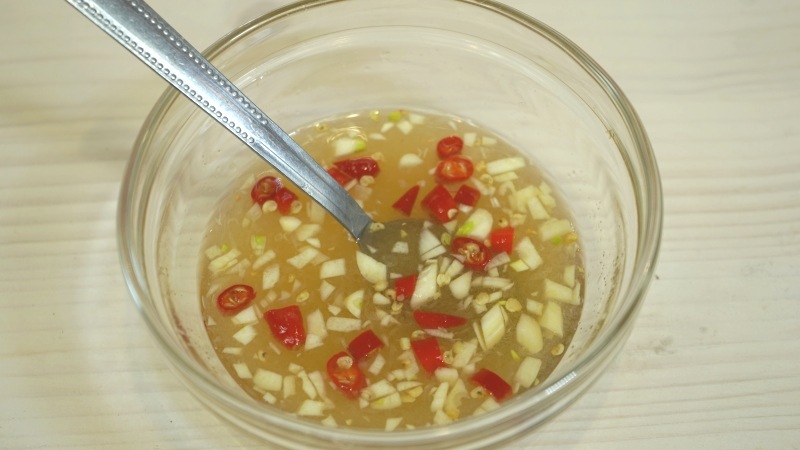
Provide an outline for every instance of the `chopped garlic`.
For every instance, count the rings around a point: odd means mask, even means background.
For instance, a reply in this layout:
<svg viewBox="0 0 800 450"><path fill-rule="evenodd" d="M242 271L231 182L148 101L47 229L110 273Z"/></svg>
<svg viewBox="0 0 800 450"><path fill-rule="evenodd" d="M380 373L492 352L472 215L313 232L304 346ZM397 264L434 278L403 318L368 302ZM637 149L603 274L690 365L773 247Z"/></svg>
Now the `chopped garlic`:
<svg viewBox="0 0 800 450"><path fill-rule="evenodd" d="M330 415L321 420L322 425L334 428L338 427L338 425L336 421L333 417L333 416Z"/></svg>
<svg viewBox="0 0 800 450"><path fill-rule="evenodd" d="M574 287L576 282L575 271L576 267L573 263L573 265L569 265L564 268L564 272L563 277L564 284L570 287Z"/></svg>
<svg viewBox="0 0 800 450"><path fill-rule="evenodd" d="M322 313L321 309L316 309L311 313L306 316L306 322L307 332L317 335L321 338L325 338L327 335L327 330L325 326L325 320Z"/></svg>
<svg viewBox="0 0 800 450"><path fill-rule="evenodd" d="M396 417L392 418L388 418L386 419L386 423L384 428L387 432L395 430L400 424L403 421L402 417Z"/></svg>
<svg viewBox="0 0 800 450"><path fill-rule="evenodd" d="M506 314L505 310L499 305L495 305L486 313L481 317L480 324L481 335L482 337L485 349L490 349L500 341L505 334Z"/></svg>
<svg viewBox="0 0 800 450"><path fill-rule="evenodd" d="M273 250L268 250L257 258L254 262L252 266L252 270L258 270L273 259L275 258L276 254Z"/></svg>
<svg viewBox="0 0 800 450"><path fill-rule="evenodd" d="M547 211L544 206L541 202L538 197L531 197L527 202L527 209L531 216L535 220L542 220L549 219L550 215Z"/></svg>
<svg viewBox="0 0 800 450"><path fill-rule="evenodd" d="M401 254L408 254L409 252L409 245L407 242L403 241L399 241L394 243L394 245L391 251L392 253Z"/></svg>
<svg viewBox="0 0 800 450"><path fill-rule="evenodd" d="M418 275L415 288L410 301L411 307L415 309L432 300L437 292L437 287L436 280L438 273L438 268L436 260L433 260L433 262L426 265Z"/></svg>
<svg viewBox="0 0 800 450"><path fill-rule="evenodd" d="M555 300L566 303L572 303L573 299L573 290L572 288L553 281L549 279L544 279L544 297L549 300Z"/></svg>
<svg viewBox="0 0 800 450"><path fill-rule="evenodd" d="M319 250L309 246L310 247L305 247L296 255L286 260L287 263L298 269L301 269L311 262L320 254Z"/></svg>
<svg viewBox="0 0 800 450"><path fill-rule="evenodd" d="M544 310L544 304L532 299L528 299L526 302L526 310L531 313L537 315L541 315Z"/></svg>
<svg viewBox="0 0 800 450"><path fill-rule="evenodd" d="M526 314L522 314L518 320L516 328L516 341L530 353L535 354L541 351L544 345L543 338L540 325L530 316Z"/></svg>
<svg viewBox="0 0 800 450"><path fill-rule="evenodd" d="M442 409L444 405L447 395L449 389L449 385L447 381L441 382L434 392L432 401L430 407L430 412L435 412Z"/></svg>
<svg viewBox="0 0 800 450"><path fill-rule="evenodd" d="M363 290L357 290L346 297L344 302L347 310L356 318L360 318L363 306L363 302L365 294Z"/></svg>
<svg viewBox="0 0 800 450"><path fill-rule="evenodd" d="M262 278L262 289L265 290L272 289L276 285L279 280L280 276L280 268L278 264L275 264L268 267L263 271Z"/></svg>
<svg viewBox="0 0 800 450"><path fill-rule="evenodd" d="M370 402L370 408L378 410L387 410L396 408L402 405L402 401L401 397L399 393L395 392L395 393L379 399Z"/></svg>
<svg viewBox="0 0 800 450"><path fill-rule="evenodd" d="M256 329L251 325L247 325L243 327L233 335L233 338L239 342L243 345L247 345L256 337L257 333Z"/></svg>
<svg viewBox="0 0 800 450"><path fill-rule="evenodd" d="M302 224L301 220L294 216L281 216L279 219L279 224L284 232L290 233L294 231Z"/></svg>
<svg viewBox="0 0 800 450"><path fill-rule="evenodd" d="M526 163L525 159L522 157L508 157L488 162L486 165L486 170L488 174L495 175L519 169L525 167Z"/></svg>
<svg viewBox="0 0 800 450"><path fill-rule="evenodd" d="M373 284L377 284L380 282L387 282L387 270L386 265L361 252L356 252L356 262L362 276L369 282Z"/></svg>
<svg viewBox="0 0 800 450"><path fill-rule="evenodd" d="M265 391L280 391L282 387L283 376L275 372L259 368L253 376L253 381L256 387Z"/></svg>
<svg viewBox="0 0 800 450"><path fill-rule="evenodd" d="M400 159L398 164L400 168L405 168L414 167L419 165L423 163L423 160L417 155L413 153L405 153Z"/></svg>
<svg viewBox="0 0 800 450"><path fill-rule="evenodd" d="M311 224L305 224L298 227L295 232L295 236L298 241L304 242L318 235L321 230L321 226L315 222Z"/></svg>
<svg viewBox="0 0 800 450"><path fill-rule="evenodd" d="M375 357L373 361L368 368L368 372L374 375L380 374L381 369L385 366L386 360L382 354L378 353Z"/></svg>
<svg viewBox="0 0 800 450"><path fill-rule="evenodd" d="M542 241L548 241L554 238L560 237L572 231L571 223L565 219L552 219L540 225L539 230L539 235Z"/></svg>
<svg viewBox="0 0 800 450"><path fill-rule="evenodd" d="M346 264L344 258L338 258L340 259L329 260L322 263L320 267L320 279L325 279L337 277L342 276L346 274Z"/></svg>
<svg viewBox="0 0 800 450"><path fill-rule="evenodd" d="M397 127L402 133L407 135L411 132L414 127L414 126L411 122L407 120L404 120L397 123Z"/></svg>
<svg viewBox="0 0 800 450"><path fill-rule="evenodd" d="M478 343L474 340L469 340L471 341L458 342L453 346L454 353L452 366L456 368L463 368L467 366L477 351Z"/></svg>
<svg viewBox="0 0 800 450"><path fill-rule="evenodd" d="M545 306L544 310L540 319L539 323L543 329L544 328L559 336L563 336L563 322L562 311L560 305L553 301L549 301Z"/></svg>
<svg viewBox="0 0 800 450"><path fill-rule="evenodd" d="M532 270L537 268L544 262L530 239L526 236L519 241L515 247L515 251L520 258L527 266L527 267Z"/></svg>
<svg viewBox="0 0 800 450"><path fill-rule="evenodd" d="M349 332L356 331L361 329L361 320L357 318L349 318L339 317L334 316L328 318L326 322L327 329L330 331L341 332Z"/></svg>
<svg viewBox="0 0 800 450"><path fill-rule="evenodd" d="M324 402L320 401L306 399L301 405L297 412L298 416L311 417L319 417L323 416L326 407Z"/></svg>
<svg viewBox="0 0 800 450"><path fill-rule="evenodd" d="M456 235L461 236L466 236L481 241L485 240L489 235L492 230L494 216L488 210L481 208L476 208L456 232Z"/></svg>
<svg viewBox="0 0 800 450"><path fill-rule="evenodd" d="M249 306L235 315L231 319L232 323L238 325L242 325L255 323L259 320L256 314L254 306Z"/></svg>
<svg viewBox="0 0 800 450"><path fill-rule="evenodd" d="M208 270L215 274L222 272L234 266L238 261L238 257L242 254L239 250L234 248L222 255L217 257L208 264Z"/></svg>
<svg viewBox="0 0 800 450"><path fill-rule="evenodd" d="M249 369L246 363L240 362L232 364L233 368L237 375L241 379L252 379L252 374Z"/></svg>
<svg viewBox="0 0 800 450"><path fill-rule="evenodd" d="M366 147L366 142L361 139L356 139L348 137L340 137L333 142L334 150L334 156L338 157L348 155L360 151L364 150Z"/></svg>

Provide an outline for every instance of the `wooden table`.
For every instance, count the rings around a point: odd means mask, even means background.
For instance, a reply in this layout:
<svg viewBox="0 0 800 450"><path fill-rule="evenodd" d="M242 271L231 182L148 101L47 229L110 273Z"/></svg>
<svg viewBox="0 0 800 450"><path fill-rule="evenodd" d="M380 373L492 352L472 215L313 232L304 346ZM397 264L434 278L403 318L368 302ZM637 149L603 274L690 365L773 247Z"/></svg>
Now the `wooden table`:
<svg viewBox="0 0 800 450"><path fill-rule="evenodd" d="M657 275L627 347L606 375L574 406L535 433L537 448L677 449L712 448L772 449L800 447L800 3L793 0L562 1L508 0L572 38L607 69L631 98L649 131L662 172L665 195L665 230ZM208 413L175 379L128 297L118 264L115 236L115 211L122 172L138 127L166 85L61 1L5 1L0 20L0 377L0 448L100 449L257 448L255 444ZM154 0L150 3L201 49L235 26L286 2L281 0Z"/></svg>

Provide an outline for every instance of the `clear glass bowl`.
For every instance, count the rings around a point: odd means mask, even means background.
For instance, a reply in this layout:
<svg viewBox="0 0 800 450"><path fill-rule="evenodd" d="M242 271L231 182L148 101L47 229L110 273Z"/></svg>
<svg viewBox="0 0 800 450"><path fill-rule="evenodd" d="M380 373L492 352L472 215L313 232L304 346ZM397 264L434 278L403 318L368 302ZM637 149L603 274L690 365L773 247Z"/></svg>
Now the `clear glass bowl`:
<svg viewBox="0 0 800 450"><path fill-rule="evenodd" d="M283 128L289 130L339 113L377 108L400 107L453 114L486 126L528 154L543 169L571 207L581 239L586 272L585 305L578 331L556 372L536 388L504 403L497 411L444 426L388 432L324 427L260 405L238 389L217 359L202 324L198 287L198 260L203 233L215 203L257 158L231 135L171 89L162 96L147 119L138 138L124 179L119 208L119 240L123 269L133 298L179 378L213 412L272 444L288 448L307 447L465 449L492 447L518 438L555 415L586 391L618 353L629 333L653 272L661 235L662 203L658 172L647 136L632 106L609 76L582 50L546 25L503 5L483 0L319 0L302 2L265 15L231 33L212 46L205 55Z"/></svg>

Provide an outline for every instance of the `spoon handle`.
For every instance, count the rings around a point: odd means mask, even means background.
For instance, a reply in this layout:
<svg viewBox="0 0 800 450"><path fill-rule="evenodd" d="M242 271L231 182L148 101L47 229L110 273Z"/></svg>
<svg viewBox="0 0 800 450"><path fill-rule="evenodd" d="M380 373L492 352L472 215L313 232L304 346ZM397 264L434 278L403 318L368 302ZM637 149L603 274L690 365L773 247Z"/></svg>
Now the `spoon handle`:
<svg viewBox="0 0 800 450"><path fill-rule="evenodd" d="M142 0L65 0L79 11L227 129L327 210L357 239L371 222L370 218L347 192L297 144L175 30Z"/></svg>

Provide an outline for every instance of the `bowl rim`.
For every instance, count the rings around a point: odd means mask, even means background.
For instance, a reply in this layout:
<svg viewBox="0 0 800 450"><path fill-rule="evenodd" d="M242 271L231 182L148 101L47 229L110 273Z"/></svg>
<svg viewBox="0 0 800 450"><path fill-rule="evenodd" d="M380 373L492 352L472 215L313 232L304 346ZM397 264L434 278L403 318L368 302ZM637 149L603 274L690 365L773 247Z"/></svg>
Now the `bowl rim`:
<svg viewBox="0 0 800 450"><path fill-rule="evenodd" d="M466 417L444 426L433 426L411 430L399 429L391 433L394 445L437 441L444 435L461 434L469 435L479 420L483 427L502 424L530 411L534 405L542 405L544 410L553 409L543 420L528 423L525 430L548 419L567 406L552 394L577 389L587 389L600 374L600 369L611 362L602 356L613 354L626 340L653 276L661 242L663 215L662 187L653 151L641 120L629 100L616 83L590 56L565 36L542 22L507 5L491 0L446 0L487 10L523 26L546 39L582 67L612 102L630 132L640 163L652 177L647 183L634 183L634 195L641 201L637 217L639 232L630 287L623 295L633 299L604 326L603 330L589 346L580 360L571 363L569 372L559 378L548 378L539 389L504 403L503 408L476 418ZM377 438L386 437L386 431L356 428L333 428L291 416L283 412L240 401L207 374L195 369L194 363L172 341L147 304L149 290L142 264L136 256L137 231L142 229L143 220L134 224L130 223L128 211L137 193L131 187L143 172L139 155L152 139L153 132L179 96L177 91L169 86L147 116L136 139L121 186L117 215L117 237L123 276L133 301L162 351L166 353L174 369L187 376L213 398L251 416L277 423L293 432L316 436L321 439L373 445ZM354 0L303 0L264 14L236 28L219 39L202 53L212 61L232 45L269 24L302 11ZM589 383L577 383L586 377ZM145 188L143 199L149 191ZM645 216L643 209L651 212Z"/></svg>

